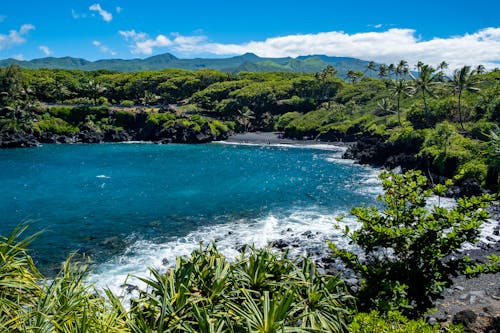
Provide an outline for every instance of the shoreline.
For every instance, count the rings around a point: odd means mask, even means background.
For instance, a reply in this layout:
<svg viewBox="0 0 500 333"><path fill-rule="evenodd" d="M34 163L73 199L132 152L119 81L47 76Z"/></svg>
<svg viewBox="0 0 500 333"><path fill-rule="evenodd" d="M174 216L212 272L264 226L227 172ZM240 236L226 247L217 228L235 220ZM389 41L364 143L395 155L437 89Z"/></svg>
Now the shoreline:
<svg viewBox="0 0 500 333"><path fill-rule="evenodd" d="M348 147L354 144L354 142L344 142L340 141L336 142L331 142L312 140L300 140L296 139L284 138L282 132L247 132L243 133L237 133L229 136L226 140L222 140L222 142L240 144L251 144L274 145L278 144L283 145L304 145L308 146L323 145L329 145L339 147Z"/></svg>

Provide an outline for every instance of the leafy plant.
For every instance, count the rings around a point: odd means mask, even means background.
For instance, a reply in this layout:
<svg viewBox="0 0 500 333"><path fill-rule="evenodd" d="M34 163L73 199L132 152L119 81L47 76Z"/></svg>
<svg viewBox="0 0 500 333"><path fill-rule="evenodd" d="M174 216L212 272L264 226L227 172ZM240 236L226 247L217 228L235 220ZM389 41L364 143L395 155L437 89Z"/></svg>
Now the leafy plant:
<svg viewBox="0 0 500 333"><path fill-rule="evenodd" d="M361 251L361 255L345 249L340 249L330 242L335 257L341 259L347 268L351 269L361 277L361 287L357 294L362 310L376 309L385 313L392 310L398 310L407 316L416 317L434 305L433 301L440 296L443 290L451 285L451 277L465 270L474 263L457 253L464 243L473 243L477 241L481 224L489 217L485 209L493 197L486 194L476 197L458 199L455 208L445 208L437 205L427 208L427 200L433 195L442 195L451 183L429 186L427 179L418 171L410 171L404 174L394 174L386 171L380 175L385 194L378 197L383 206L380 211L374 207L354 207L351 212L361 224L361 229L351 232L346 229L346 235Z"/></svg>

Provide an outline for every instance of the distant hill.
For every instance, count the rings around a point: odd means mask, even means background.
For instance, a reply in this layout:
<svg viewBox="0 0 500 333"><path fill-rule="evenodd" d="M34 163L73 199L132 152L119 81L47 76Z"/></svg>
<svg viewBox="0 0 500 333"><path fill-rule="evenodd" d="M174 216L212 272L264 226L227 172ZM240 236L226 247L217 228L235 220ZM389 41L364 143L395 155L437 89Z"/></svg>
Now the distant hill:
<svg viewBox="0 0 500 333"><path fill-rule="evenodd" d="M15 63L24 68L36 69L40 68L86 70L97 70L102 69L123 72L127 72L151 70L158 70L168 68L174 68L194 70L201 69L213 69L228 72L236 72L247 71L256 72L273 71L296 72L319 72L329 65L335 66L340 77L344 77L349 69L365 71L368 61L346 57L332 57L321 55L302 56L295 58L288 57L284 58L263 58L251 53L233 57L212 59L208 58L180 59L168 53L141 59L106 59L94 61L88 61L84 59L68 57L58 58L50 57L35 59L28 61L22 61L11 59L0 60L0 67L5 67Z"/></svg>

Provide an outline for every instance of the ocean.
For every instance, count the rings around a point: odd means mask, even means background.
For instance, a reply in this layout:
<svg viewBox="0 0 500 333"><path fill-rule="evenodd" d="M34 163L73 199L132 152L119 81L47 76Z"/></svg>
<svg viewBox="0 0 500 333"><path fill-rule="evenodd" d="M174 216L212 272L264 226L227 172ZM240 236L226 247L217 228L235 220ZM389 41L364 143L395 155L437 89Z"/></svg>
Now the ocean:
<svg viewBox="0 0 500 333"><path fill-rule="evenodd" d="M30 252L38 266L48 277L53 276L67 256L74 251L91 258L93 272L90 278L98 287L108 287L118 293L130 274L147 275L148 267L165 268L174 263L176 256L187 255L202 244L214 243L229 257L235 257L243 244L252 244L259 247L281 239L293 240L300 245L293 249L292 255L313 255L326 251L326 239L343 243L340 230L333 228L339 215L348 215L351 206L377 204L376 197L381 191L377 170L340 159L345 148L328 145L304 146L274 145L254 145L213 143L196 145L121 143L117 144L46 145L35 148L0 150L0 234L6 235L21 222L29 223L28 233L44 231L31 247ZM348 217L341 223L356 227L356 221Z"/></svg>

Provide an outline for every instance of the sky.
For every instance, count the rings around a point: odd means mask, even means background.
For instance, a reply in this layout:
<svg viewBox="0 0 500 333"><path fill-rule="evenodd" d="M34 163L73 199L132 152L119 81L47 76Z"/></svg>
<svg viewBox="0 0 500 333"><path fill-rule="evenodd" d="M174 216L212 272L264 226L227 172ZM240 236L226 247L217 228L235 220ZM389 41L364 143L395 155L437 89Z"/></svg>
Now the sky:
<svg viewBox="0 0 500 333"><path fill-rule="evenodd" d="M394 63L404 58L411 64L420 61L431 64L437 64L444 60L454 69L461 66L482 64L489 68L500 67L500 0L464 0L375 1L336 0L278 1L263 0L241 1L141 0L60 0L0 0L0 59L12 58L26 60L48 56L59 57L71 56L91 60L118 58L124 59L143 58L168 52L180 58L213 57L228 57L251 52L263 57L292 57L317 54L352 57L384 63Z"/></svg>

